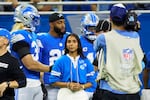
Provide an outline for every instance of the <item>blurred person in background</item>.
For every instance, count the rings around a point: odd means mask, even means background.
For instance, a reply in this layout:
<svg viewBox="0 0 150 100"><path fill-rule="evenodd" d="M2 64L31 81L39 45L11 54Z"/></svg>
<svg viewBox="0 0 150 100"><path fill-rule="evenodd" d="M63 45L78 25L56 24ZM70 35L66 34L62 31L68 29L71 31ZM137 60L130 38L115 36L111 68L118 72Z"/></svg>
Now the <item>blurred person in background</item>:
<svg viewBox="0 0 150 100"><path fill-rule="evenodd" d="M0 11L14 11L15 9L18 5L18 0L8 0L4 1L6 0L1 0L1 2L9 2L13 4L7 5L0 5Z"/></svg>
<svg viewBox="0 0 150 100"><path fill-rule="evenodd" d="M59 2L59 0L31 0L32 3L31 4L35 6L38 10L39 11L58 11L59 7L58 9L58 6L54 5L43 5L45 4L41 5L37 4L40 2Z"/></svg>
<svg viewBox="0 0 150 100"><path fill-rule="evenodd" d="M139 4L141 3L135 3L134 6L134 10L150 10L150 4L148 3Z"/></svg>
<svg viewBox="0 0 150 100"><path fill-rule="evenodd" d="M63 11L96 11L97 9L97 5L95 4L88 5L90 4L84 5L80 4L78 5L63 5ZM86 1L84 2L91 1L98 1L96 0L77 0L79 3L80 1L82 2ZM66 2L64 1L70 2L73 0L62 0L62 1Z"/></svg>
<svg viewBox="0 0 150 100"><path fill-rule="evenodd" d="M54 5L45 5L43 4L41 5L37 3L42 2L47 2L44 0L8 0L5 2L10 2L13 4L9 5L5 5L1 7L1 10L6 11L14 11L17 6L21 4L25 4L21 2L28 2L28 4L31 4L36 7L38 11L53 11L58 10L58 7ZM49 2L58 2L58 0L49 0Z"/></svg>

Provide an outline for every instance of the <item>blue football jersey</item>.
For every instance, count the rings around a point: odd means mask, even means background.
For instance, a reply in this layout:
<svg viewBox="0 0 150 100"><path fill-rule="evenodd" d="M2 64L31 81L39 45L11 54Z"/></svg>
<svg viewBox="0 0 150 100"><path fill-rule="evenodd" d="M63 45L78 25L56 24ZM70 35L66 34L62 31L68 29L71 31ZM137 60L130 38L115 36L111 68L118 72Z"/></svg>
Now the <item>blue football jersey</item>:
<svg viewBox="0 0 150 100"><path fill-rule="evenodd" d="M72 61L69 57L68 55L64 55L62 56L58 59L54 65L53 69L52 70L51 75L49 79L52 84L59 81L64 82L79 82L80 84L84 84L89 82L93 84L94 82L94 71L93 66L87 58L85 59L84 59L80 57L78 58L77 67L74 67L74 65ZM68 66L69 65L71 66Z"/></svg>
<svg viewBox="0 0 150 100"><path fill-rule="evenodd" d="M82 44L82 49L84 56L85 56L89 59L92 64L93 62L96 57L96 51L94 50L93 43L92 43L85 38L84 36L80 36L81 46ZM96 80L95 82L91 85L93 86L87 89L85 90L89 92L94 92L97 86ZM97 76L97 72L95 72L94 77L95 81Z"/></svg>
<svg viewBox="0 0 150 100"><path fill-rule="evenodd" d="M89 59L92 64L96 56L96 51L94 49L93 44L89 41L83 36L80 36L80 39L81 43L83 50L82 48L84 55L85 56Z"/></svg>
<svg viewBox="0 0 150 100"><path fill-rule="evenodd" d="M32 56L34 60L38 60L39 58L39 47L38 47L36 39L37 39L37 35L34 33L28 32L30 31L23 30L19 30L17 31L16 31L12 33L12 37L10 45L11 49L10 47L12 55L14 55L17 59L18 57L18 59L23 67L23 70L27 78L35 79L39 79L40 77L40 73L38 72L32 71L27 69L21 61L18 54L14 51L13 51L12 47L15 43L19 42L24 41L29 44L30 49L30 53Z"/></svg>
<svg viewBox="0 0 150 100"><path fill-rule="evenodd" d="M61 37L53 37L51 34L47 33L38 33L38 44L40 47L40 62L42 62L42 63L47 65L52 66L57 59L63 54L64 54L64 49L66 37L68 34L66 33L63 37L59 38ZM45 84L49 84L49 81L48 81L50 73L48 72L46 73L44 73L44 82Z"/></svg>

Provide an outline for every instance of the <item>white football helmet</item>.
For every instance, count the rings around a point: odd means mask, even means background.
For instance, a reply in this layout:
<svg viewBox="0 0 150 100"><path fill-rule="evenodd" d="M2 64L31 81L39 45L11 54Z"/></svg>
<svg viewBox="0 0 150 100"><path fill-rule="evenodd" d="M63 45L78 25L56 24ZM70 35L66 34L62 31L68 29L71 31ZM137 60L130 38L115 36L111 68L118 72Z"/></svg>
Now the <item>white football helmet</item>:
<svg viewBox="0 0 150 100"><path fill-rule="evenodd" d="M99 21L99 17L95 14L93 13L88 14L85 15L81 18L81 22L82 32L85 36L87 38L90 40L92 40L92 41L96 39L95 30L96 27Z"/></svg>
<svg viewBox="0 0 150 100"><path fill-rule="evenodd" d="M36 27L40 25L40 16L37 9L32 5L28 4L23 4L19 5L18 7L16 7L14 15L14 21L17 22L21 22L22 23L28 28L32 31L35 31Z"/></svg>

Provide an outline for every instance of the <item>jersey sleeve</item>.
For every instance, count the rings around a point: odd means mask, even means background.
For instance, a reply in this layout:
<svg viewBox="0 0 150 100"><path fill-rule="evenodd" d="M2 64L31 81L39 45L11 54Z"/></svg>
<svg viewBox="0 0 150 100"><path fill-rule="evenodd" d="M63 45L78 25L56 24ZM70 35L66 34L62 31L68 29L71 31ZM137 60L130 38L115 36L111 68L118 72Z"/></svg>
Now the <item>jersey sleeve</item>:
<svg viewBox="0 0 150 100"><path fill-rule="evenodd" d="M28 37L27 37L25 32L23 31L19 31L14 33L13 33L11 41L11 47L13 51L18 53L20 58L24 57L26 54L30 54L30 46L28 42L29 41Z"/></svg>
<svg viewBox="0 0 150 100"><path fill-rule="evenodd" d="M52 84L56 82L61 81L60 76L61 78L61 72L62 74L61 70L62 64L61 65L61 60L59 58L55 63L53 67L52 68L51 74L49 80L51 85Z"/></svg>
<svg viewBox="0 0 150 100"><path fill-rule="evenodd" d="M98 35L97 39L94 41L94 48L96 52L100 50L102 47L106 45L106 43L105 38L103 34L99 34L101 35Z"/></svg>

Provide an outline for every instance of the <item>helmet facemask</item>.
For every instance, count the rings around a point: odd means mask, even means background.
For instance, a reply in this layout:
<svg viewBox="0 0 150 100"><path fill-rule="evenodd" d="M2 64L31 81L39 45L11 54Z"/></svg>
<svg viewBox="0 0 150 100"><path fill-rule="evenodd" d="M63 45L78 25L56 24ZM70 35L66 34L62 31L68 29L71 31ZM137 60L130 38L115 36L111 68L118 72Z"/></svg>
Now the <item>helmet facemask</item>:
<svg viewBox="0 0 150 100"><path fill-rule="evenodd" d="M96 27L99 21L99 19L97 15L95 14L86 14L86 15L82 17L81 22L82 33L83 33L86 38L92 41L94 41L96 38L96 33L95 35L96 31Z"/></svg>

